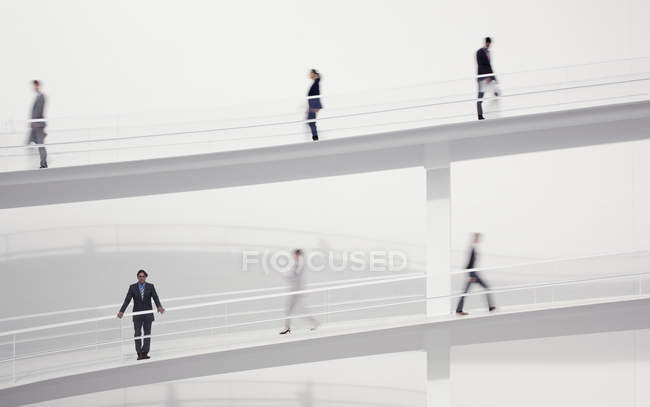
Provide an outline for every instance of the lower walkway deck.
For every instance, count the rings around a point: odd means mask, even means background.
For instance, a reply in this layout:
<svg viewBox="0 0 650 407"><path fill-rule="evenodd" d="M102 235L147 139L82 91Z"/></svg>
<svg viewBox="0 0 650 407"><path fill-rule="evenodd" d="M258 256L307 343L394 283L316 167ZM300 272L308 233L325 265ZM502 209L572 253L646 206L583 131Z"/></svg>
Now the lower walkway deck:
<svg viewBox="0 0 650 407"><path fill-rule="evenodd" d="M316 331L296 329L291 335L279 336L276 330L253 331L233 333L217 333L165 341L154 339L150 361L136 361L124 344L124 356L117 347L64 353L19 361L15 367L16 382L4 382L0 395L0 406L13 406L125 387L248 370L345 358L424 349L431 338L442 332L449 335L451 346L534 338L649 328L650 295L643 295L578 302L531 306L503 309L491 314L479 313L461 318L449 315L432 317L420 316L395 317L327 325Z"/></svg>

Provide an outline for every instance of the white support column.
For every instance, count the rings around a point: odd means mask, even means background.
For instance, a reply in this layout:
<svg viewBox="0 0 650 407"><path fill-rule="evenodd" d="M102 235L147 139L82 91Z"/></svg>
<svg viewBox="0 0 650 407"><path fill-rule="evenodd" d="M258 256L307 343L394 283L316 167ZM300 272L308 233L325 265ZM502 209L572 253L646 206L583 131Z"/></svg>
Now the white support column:
<svg viewBox="0 0 650 407"><path fill-rule="evenodd" d="M442 330L428 333L424 335L425 342L424 347L427 359L427 407L451 407L451 401L450 362L450 339L448 330Z"/></svg>
<svg viewBox="0 0 650 407"><path fill-rule="evenodd" d="M427 282L426 293L428 297L448 296L451 292L451 193L450 152L448 143L438 143L426 146L424 163L426 171L427 223L426 245L427 251ZM426 352L427 364L427 407L451 407L450 362L450 334L448 329L427 332L423 337L423 348ZM427 316L448 315L451 310L451 301L447 298L427 301Z"/></svg>
<svg viewBox="0 0 650 407"><path fill-rule="evenodd" d="M425 153L427 212L426 254L427 258L426 270L427 274L427 284L426 291L427 297L445 296L451 294L451 277L449 273L451 269L451 243L450 238L451 226L451 200L450 157L448 143L437 143L427 146ZM427 316L449 314L451 310L450 299L427 300Z"/></svg>

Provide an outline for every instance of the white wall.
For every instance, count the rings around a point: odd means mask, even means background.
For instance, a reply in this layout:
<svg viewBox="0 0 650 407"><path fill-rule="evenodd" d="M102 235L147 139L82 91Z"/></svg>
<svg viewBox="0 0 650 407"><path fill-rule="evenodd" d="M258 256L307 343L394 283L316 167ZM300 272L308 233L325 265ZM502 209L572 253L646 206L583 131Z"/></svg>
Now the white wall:
<svg viewBox="0 0 650 407"><path fill-rule="evenodd" d="M0 119L26 117L32 97L29 81L35 78L43 79L45 92L50 96L49 116L169 111L203 109L213 119L215 107L238 104L250 115L264 112L264 101L288 98L292 111L303 109L302 97L308 85L307 70L315 66L323 72L323 93L333 94L382 89L474 74L473 54L487 34L494 38L493 56L495 68L501 72L646 55L650 5L644 0L631 0L614 3L604 0L555 1L542 3L499 0L453 2L412 0L399 2L349 1L308 2L283 0L270 3L262 0L211 2L65 0L54 3L46 0L4 1L0 5L0 36L5 39L2 56L7 59L0 82Z"/></svg>
<svg viewBox="0 0 650 407"><path fill-rule="evenodd" d="M648 188L648 157L650 145L647 141L632 142L494 158L457 163L454 167L453 197L454 201L455 245L461 245L465 232L474 228L486 232L486 251L501 250L535 258L575 256L629 250L650 247L650 238L646 232L650 224L650 220L642 208L647 206L650 195Z"/></svg>

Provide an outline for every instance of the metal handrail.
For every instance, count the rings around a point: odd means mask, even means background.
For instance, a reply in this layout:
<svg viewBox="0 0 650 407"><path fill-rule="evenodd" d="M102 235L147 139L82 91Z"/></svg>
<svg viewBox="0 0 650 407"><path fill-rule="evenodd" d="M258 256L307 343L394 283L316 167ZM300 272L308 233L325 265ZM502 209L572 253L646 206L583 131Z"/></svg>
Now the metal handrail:
<svg viewBox="0 0 650 407"><path fill-rule="evenodd" d="M242 137L228 138L222 138L215 140L188 141L150 145L126 146L101 147L92 149L61 151L49 151L48 154L53 155L79 154L93 152L101 152L144 149L167 147L185 146L203 144L209 144L217 142L262 139L276 139L282 137L290 137L301 135L305 132L281 133L280 134ZM353 126L323 129L318 132L324 134L336 131L342 131L357 130L363 128L378 127L402 124L407 124L436 121L462 118L473 117L476 113L464 113L444 116L434 116L418 119L404 120ZM617 96L583 99L566 102L522 106L498 110L501 113L567 105L571 105L579 103L591 103L605 100L610 101L620 99L626 99L650 96L650 92L643 92ZM25 157L25 154L3 154L2 157ZM31 144L28 148L37 148L37 145ZM486 97L482 100L487 101L494 98Z"/></svg>
<svg viewBox="0 0 650 407"><path fill-rule="evenodd" d="M0 319L0 323L5 322L51 316L90 311L96 311L120 307L123 303L117 303L91 307L85 307L40 313L8 317ZM275 286L255 289L241 290L193 295L167 298L165 302L172 302L184 300L189 300L223 296L242 294L247 294L274 291L286 289L286 286ZM375 277L368 277L352 279L347 279L306 284L307 287L315 287L332 285L342 283L381 280L385 279L390 280L397 276L377 276ZM408 273L399 277L419 275L422 273Z"/></svg>
<svg viewBox="0 0 650 407"><path fill-rule="evenodd" d="M650 248L630 251L611 252L585 256L580 256L561 258L534 261L501 266L480 267L476 268L451 271L450 274L455 275L461 275L473 272L488 272L507 269L512 269L547 264L610 257L631 255L647 253L650 254ZM72 313L90 311L95 311L119 307L121 304L117 303L92 307L86 307L41 313L2 318L0 319L0 323L4 322ZM241 290L227 292L211 293L188 296L174 297L166 299L166 302L197 299L213 297L279 290L287 287L284 286L277 286L257 289ZM368 277L357 279L350 279L327 282L312 283L306 285L310 287L348 282L364 281L395 278L395 276L379 276L375 277ZM419 273L410 273L405 276L414 275L419 275Z"/></svg>
<svg viewBox="0 0 650 407"><path fill-rule="evenodd" d="M388 297L368 298L360 300L333 302L335 303L323 303L310 305L310 308L337 307L338 306L375 302L398 299L402 300L404 299L425 298L421 295L406 295L402 296L394 296ZM29 343L47 340L58 339L78 335L78 336L91 334L95 334L103 332L111 332L120 328L105 328L103 329L98 329L72 332L63 334L35 337L16 341L16 344ZM157 326L183 323L215 319L213 314L208 316L194 317L175 320L159 321L156 324ZM284 308L275 308L269 309L242 312L228 313L228 317L250 316L248 315L264 314L284 311ZM1 342L0 346L12 344L14 342Z"/></svg>
<svg viewBox="0 0 650 407"><path fill-rule="evenodd" d="M326 120L355 117L401 111L420 109L424 108L470 102L507 99L522 96L529 96L563 91L621 84L633 83L650 80L650 76L632 79L592 84L570 86L558 88L527 91L505 95L496 96L488 98L486 97L480 99L475 97L443 102L429 103L367 111L356 112L329 116L324 116L317 119L303 120L294 120L260 123L246 125L194 130L159 133L136 136L115 137L98 139L75 141L59 142L44 144L39 144L4 146L0 146L1 150L12 149L31 149L46 146L52 146L71 145L106 142L133 140L181 135L209 133L256 128L277 126L290 124L309 123Z"/></svg>
<svg viewBox="0 0 650 407"><path fill-rule="evenodd" d="M384 308L393 306L420 303L425 301L451 299L466 296L472 296L525 290L567 285L580 284L588 282L603 281L619 279L640 278L644 276L650 276L649 272L616 275L539 283L515 285L481 291L437 296L421 297L415 299L340 310L304 313L291 316L297 318L313 316L320 316L373 309ZM201 332L223 328L230 328L240 326L246 326L264 323L282 321L287 317L279 317L260 320L192 329L153 335L142 335L138 337L128 339L128 341L135 339L157 338L169 336ZM0 360L0 363L31 358L58 353L84 349L99 346L124 343L125 339L121 339L94 343L75 347L34 353L9 359ZM306 293L308 291L318 291L316 290L304 290L294 292L284 293L276 296L286 296ZM21 332L14 331L0 334L0 336L16 335ZM124 316L140 315L152 312L147 311L128 314ZM251 297L237 300L245 301L258 299L260 297ZM170 310L176 310L181 307L177 307ZM48 329L48 326L39 328ZM348 288L346 286L336 288Z"/></svg>
<svg viewBox="0 0 650 407"><path fill-rule="evenodd" d="M245 302L298 295L366 286L426 278L426 275L412 275L410 276L384 279L377 281L371 281L340 285L332 287L325 287L262 295L222 300L180 306L168 308L165 312L207 307L210 306ZM540 283L507 286L478 292L453 294L424 298L428 300L451 298L457 298L462 296L481 295L488 293L495 293L518 290L582 283L587 282L629 278L650 275L650 272L595 277ZM43 330L114 319L115 315L83 319L14 330L0 333L0 337L16 335ZM124 313L124 317L154 314L157 310L148 310L128 313Z"/></svg>
<svg viewBox="0 0 650 407"><path fill-rule="evenodd" d="M474 272L487 272L505 269L514 269L523 267L540 265L563 262L584 260L601 258L606 257L625 256L645 253L650 254L650 249L639 249L641 250L623 251L615 252L584 256L580 256L552 259L542 260L531 262L520 263L503 266L480 267L476 268L459 270L451 272L452 275L464 274Z"/></svg>
<svg viewBox="0 0 650 407"><path fill-rule="evenodd" d="M605 60L574 64L559 65L541 68L525 69L518 71L504 71L497 73L471 75L455 78L406 84L397 88L381 89L381 91L393 91L399 89L405 89L425 86L438 85L463 81L470 81L494 76L505 77L523 74L556 71L580 67L594 66L650 59L650 56L633 57ZM29 123L43 121L65 119L72 119L77 118L74 116L56 116L42 119L9 120L12 122ZM327 97L345 97L351 94L356 94L361 92L350 92L348 93L337 93L326 95L307 96L304 98L309 99ZM115 116L99 116L99 118L110 119L115 119ZM283 98L280 100L295 100L292 98ZM232 106L227 106L222 108L234 107Z"/></svg>
<svg viewBox="0 0 650 407"><path fill-rule="evenodd" d="M407 276L360 282L335 286L330 286L287 292L261 295L206 302L167 308L165 312L199 308L210 306L246 302L258 300L276 298L342 289L359 287L412 280L426 278L425 274L417 274ZM18 329L5 332L0 332L0 337L14 335L81 324L115 319L115 315L106 316L83 319L52 324L48 324L34 327ZM124 317L152 314L156 313L156 310L148 310L128 313L124 313Z"/></svg>
<svg viewBox="0 0 650 407"><path fill-rule="evenodd" d="M239 121L280 117L294 116L296 112L240 117L227 120L207 119L199 119L191 121L159 123L154 126L175 126L195 124L205 122L216 122ZM119 125L115 124L67 128L56 128L56 132L76 132L100 130L133 129L140 129L153 126L150 124L139 124ZM547 87L556 85L589 81L597 81L615 78L628 77L640 73L625 73L627 74L610 75L567 81L537 84L532 86L521 86L507 89L510 91L532 88ZM436 95L423 98L419 98L415 100L400 100L399 103L405 102L412 102L426 100L432 100L451 99L468 96L466 95L475 93L470 91L459 94ZM379 103L369 103L341 106L337 105L333 107L328 108L328 112L346 109L374 106L379 106L398 103L394 101L388 101ZM0 136L15 135L23 135L25 132L14 132L0 132ZM58 152L56 154L67 154L94 151L96 150L80 150L76 151ZM31 119L26 121L44 121L57 120L56 116L55 118ZM304 134L301 132L295 133L278 135L275 137ZM105 119L119 120L117 116L109 116ZM175 146L183 143L164 144L163 146ZM209 143L214 141L202 141L198 143ZM322 97L324 95L318 95L310 98ZM219 141L230 140L232 139L219 139ZM508 74L501 74L498 76L503 76ZM405 86L405 90L411 86ZM2 155L5 157L14 155ZM255 137L250 137L246 139L257 138ZM524 71L521 73L526 73L529 71ZM114 150L117 148L112 148L109 150ZM491 74L485 74L487 77ZM143 146L139 148L144 148L147 146Z"/></svg>

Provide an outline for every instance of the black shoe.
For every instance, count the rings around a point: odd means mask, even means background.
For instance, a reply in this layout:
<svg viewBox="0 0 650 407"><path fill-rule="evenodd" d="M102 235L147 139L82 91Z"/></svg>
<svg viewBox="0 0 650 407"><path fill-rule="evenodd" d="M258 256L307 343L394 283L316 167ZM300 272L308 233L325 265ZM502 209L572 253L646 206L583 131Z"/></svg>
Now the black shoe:
<svg viewBox="0 0 650 407"><path fill-rule="evenodd" d="M138 360L142 360L143 359L142 354L138 354L137 359Z"/></svg>
<svg viewBox="0 0 650 407"><path fill-rule="evenodd" d="M316 137L312 137L313 142L314 141L318 141L319 139L317 136Z"/></svg>
<svg viewBox="0 0 650 407"><path fill-rule="evenodd" d="M486 119L482 116L478 116L478 120L484 120Z"/></svg>
<svg viewBox="0 0 650 407"><path fill-rule="evenodd" d="M491 312L497 309L496 308L495 306L491 306L490 308L489 306L489 312Z"/></svg>
<svg viewBox="0 0 650 407"><path fill-rule="evenodd" d="M149 354L142 354L142 359L149 359L151 358L147 355Z"/></svg>
<svg viewBox="0 0 650 407"><path fill-rule="evenodd" d="M47 164L45 164L43 165L40 166L41 169L48 168Z"/></svg>
<svg viewBox="0 0 650 407"><path fill-rule="evenodd" d="M280 332L280 333L278 334L283 335L287 334L291 332L291 329L290 328L286 328L285 330Z"/></svg>

